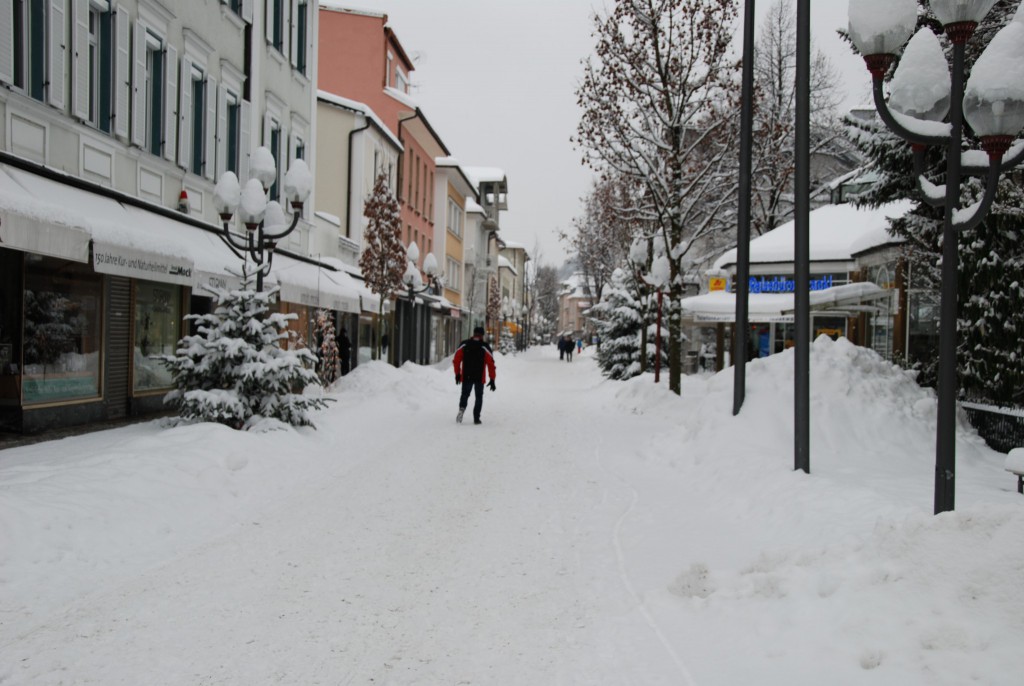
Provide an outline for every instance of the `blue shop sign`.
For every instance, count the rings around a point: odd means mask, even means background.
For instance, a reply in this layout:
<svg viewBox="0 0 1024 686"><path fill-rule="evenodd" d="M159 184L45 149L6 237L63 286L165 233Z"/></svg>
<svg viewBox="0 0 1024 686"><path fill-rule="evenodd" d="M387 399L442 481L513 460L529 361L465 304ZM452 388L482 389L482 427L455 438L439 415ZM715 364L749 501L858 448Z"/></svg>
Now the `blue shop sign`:
<svg viewBox="0 0 1024 686"><path fill-rule="evenodd" d="M773 277L770 279L763 277L751 277L749 280L749 293L790 293L795 292L796 284L794 279L783 277ZM824 290L833 286L833 275L824 275L820 279L810 279L810 290L815 291Z"/></svg>

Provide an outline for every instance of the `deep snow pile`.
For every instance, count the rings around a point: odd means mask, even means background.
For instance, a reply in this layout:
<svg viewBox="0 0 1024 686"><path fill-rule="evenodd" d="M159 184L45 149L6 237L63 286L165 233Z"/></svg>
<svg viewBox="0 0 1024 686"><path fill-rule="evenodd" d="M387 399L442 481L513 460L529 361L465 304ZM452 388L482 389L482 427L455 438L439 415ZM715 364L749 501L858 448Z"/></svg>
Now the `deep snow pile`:
<svg viewBox="0 0 1024 686"><path fill-rule="evenodd" d="M172 427L158 421L0 453L0 683L178 683L201 674L211 683L386 682L728 684L1015 684L1024 666L1024 593L1024 504L999 454L987 449L965 423L958 430L957 512L932 517L935 396L869 350L821 338L811 356L811 475L793 471L792 352L749 364L745 407L732 417L732 373L685 378L681 398L645 376L619 383L602 379L587 351L568 365L552 346L498 359L498 393L486 395L483 427L456 425L451 366L364 364L328 390L336 402L315 417L317 427L250 433L210 424ZM256 633L276 650L249 643L247 619L227 597L237 595L263 622ZM170 611L205 620L178 633L173 620L150 620ZM321 637L308 633L316 621L334 627ZM286 589L301 589L303 604L297 607Z"/></svg>
<svg viewBox="0 0 1024 686"><path fill-rule="evenodd" d="M793 470L793 351L749 364L746 401L738 418L731 415L733 378L731 370L709 378L689 378L677 406L643 381L633 381L616 395L624 411L654 413L681 424L675 433L655 438L651 459L669 461L672 483L696 501L652 510L650 519L710 529L703 549L691 548L675 579L657 600L658 618L676 627L697 652L715 653L718 641L732 647L713 656L713 683L763 683L765 673L778 675L782 663L791 683L815 683L816 676L854 665L853 673L829 683L1012 684L1024 661L1018 648L1024 635L1024 601L1019 588L1024 575L1024 502L1012 492L1012 477L1001 469L1005 457L988 449L966 422L959 423L957 438L957 512L932 516L936 403L933 391L918 387L906 373L869 350L823 337L813 344L811 359L811 478ZM655 527L650 536L670 540L676 527ZM736 622L752 621L757 631L736 635ZM806 629L818 623L831 629L823 634ZM652 484L654 494L672 487ZM730 540L715 539L728 530Z"/></svg>

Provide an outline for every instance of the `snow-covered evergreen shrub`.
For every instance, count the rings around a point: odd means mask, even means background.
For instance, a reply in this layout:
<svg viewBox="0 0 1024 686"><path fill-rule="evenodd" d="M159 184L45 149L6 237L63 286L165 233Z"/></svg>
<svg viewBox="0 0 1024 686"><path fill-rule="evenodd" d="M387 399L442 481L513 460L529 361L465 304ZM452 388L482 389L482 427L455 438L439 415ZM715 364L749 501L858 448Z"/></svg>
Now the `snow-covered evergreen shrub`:
<svg viewBox="0 0 1024 686"><path fill-rule="evenodd" d="M298 315L292 314L269 313L269 305L278 288L262 292L248 289L230 290L209 287L217 303L213 313L185 316L196 323L197 334L183 337L175 354L158 357L172 371L176 388L165 396L165 403L177 409L181 417L188 420L217 422L238 429L246 428L267 417L295 426L312 426L311 412L326 406L326 401L319 397L303 395L302 389L307 386L320 386L320 381L314 370L317 358L306 348L286 350L279 343L289 337L287 322Z"/></svg>
<svg viewBox="0 0 1024 686"><path fill-rule="evenodd" d="M640 356L640 335L643 323L639 304L626 287L624 273L617 269L612 275L610 285L606 287L600 302L590 310L588 317L595 326L601 342L597 352L597 362L603 374L612 379L628 379L641 373Z"/></svg>

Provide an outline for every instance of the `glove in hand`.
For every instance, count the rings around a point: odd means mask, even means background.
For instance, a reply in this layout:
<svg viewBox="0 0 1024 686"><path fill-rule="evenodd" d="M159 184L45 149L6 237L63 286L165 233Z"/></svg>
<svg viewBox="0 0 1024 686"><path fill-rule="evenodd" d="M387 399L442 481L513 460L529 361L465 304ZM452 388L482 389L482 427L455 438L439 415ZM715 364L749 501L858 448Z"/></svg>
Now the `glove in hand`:
<svg viewBox="0 0 1024 686"><path fill-rule="evenodd" d="M455 380L456 384L461 384L462 380L462 378L460 374L455 374Z"/></svg>
<svg viewBox="0 0 1024 686"><path fill-rule="evenodd" d="M489 382L488 386L491 391L495 391L496 389L495 381L493 379Z"/></svg>

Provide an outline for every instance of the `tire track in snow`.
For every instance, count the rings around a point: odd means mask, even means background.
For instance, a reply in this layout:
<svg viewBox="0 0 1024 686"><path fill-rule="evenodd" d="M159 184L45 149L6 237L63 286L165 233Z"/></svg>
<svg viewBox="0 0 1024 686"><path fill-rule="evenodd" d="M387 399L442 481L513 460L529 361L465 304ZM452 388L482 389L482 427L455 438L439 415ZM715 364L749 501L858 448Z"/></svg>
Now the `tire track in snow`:
<svg viewBox="0 0 1024 686"><path fill-rule="evenodd" d="M656 636L689 686L697 686L697 683L687 667L685 662L675 649L649 610L632 583L625 565L625 556L621 542L621 531L623 524L632 513L639 499L639 495L636 489L620 476L607 469L602 462L600 448L595 448L595 461L604 472L624 485L630 492L630 503L617 520L612 533L612 540L617 560L619 577L623 585L634 601L645 621Z"/></svg>

